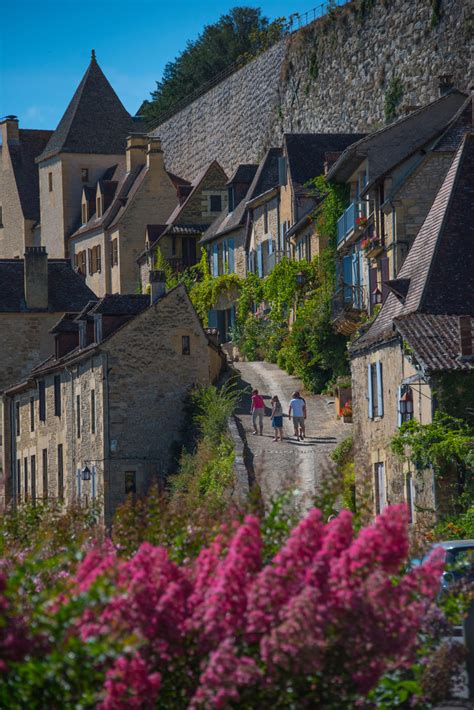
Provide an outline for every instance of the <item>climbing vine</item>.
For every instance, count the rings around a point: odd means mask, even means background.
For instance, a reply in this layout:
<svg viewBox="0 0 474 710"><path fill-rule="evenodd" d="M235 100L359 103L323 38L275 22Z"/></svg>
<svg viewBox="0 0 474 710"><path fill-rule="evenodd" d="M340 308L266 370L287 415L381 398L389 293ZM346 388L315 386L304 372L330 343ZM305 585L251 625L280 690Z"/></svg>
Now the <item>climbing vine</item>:
<svg viewBox="0 0 474 710"><path fill-rule="evenodd" d="M403 84L400 78L394 75L391 80L385 94L384 113L386 122L389 122L396 117L396 110L400 102L403 95Z"/></svg>

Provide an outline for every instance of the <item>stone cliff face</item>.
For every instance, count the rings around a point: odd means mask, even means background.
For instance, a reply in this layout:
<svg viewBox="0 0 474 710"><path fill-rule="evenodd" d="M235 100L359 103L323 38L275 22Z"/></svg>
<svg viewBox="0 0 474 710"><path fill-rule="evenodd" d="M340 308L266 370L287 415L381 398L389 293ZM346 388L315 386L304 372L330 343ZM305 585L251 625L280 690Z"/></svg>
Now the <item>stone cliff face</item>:
<svg viewBox="0 0 474 710"><path fill-rule="evenodd" d="M401 115L411 107L428 103L439 95L439 75L452 75L453 85L467 91L472 80L474 13L471 0L354 0L296 32L235 73L156 128L154 134L161 136L168 169L191 179L213 159L217 159L229 175L240 162L258 162L270 144L279 145L284 132L332 132L369 131L382 126L387 119Z"/></svg>

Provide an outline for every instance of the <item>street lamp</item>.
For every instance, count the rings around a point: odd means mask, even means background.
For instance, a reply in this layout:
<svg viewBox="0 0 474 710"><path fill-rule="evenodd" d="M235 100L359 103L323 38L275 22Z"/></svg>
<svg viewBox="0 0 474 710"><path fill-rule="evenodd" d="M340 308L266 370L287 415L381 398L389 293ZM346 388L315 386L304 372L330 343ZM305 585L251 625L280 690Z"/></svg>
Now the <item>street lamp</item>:
<svg viewBox="0 0 474 710"><path fill-rule="evenodd" d="M91 479L91 471L87 465L82 469L81 474L82 481L90 481Z"/></svg>
<svg viewBox="0 0 474 710"><path fill-rule="evenodd" d="M296 274L296 279L297 283L299 286L303 286L305 282L305 274L301 271Z"/></svg>
<svg viewBox="0 0 474 710"><path fill-rule="evenodd" d="M407 388L403 394L400 399L400 413L404 416L410 415L410 419L413 412L413 399L411 389Z"/></svg>
<svg viewBox="0 0 474 710"><path fill-rule="evenodd" d="M377 286L372 293L372 300L374 304L381 304L382 302L382 292L379 288L378 286Z"/></svg>

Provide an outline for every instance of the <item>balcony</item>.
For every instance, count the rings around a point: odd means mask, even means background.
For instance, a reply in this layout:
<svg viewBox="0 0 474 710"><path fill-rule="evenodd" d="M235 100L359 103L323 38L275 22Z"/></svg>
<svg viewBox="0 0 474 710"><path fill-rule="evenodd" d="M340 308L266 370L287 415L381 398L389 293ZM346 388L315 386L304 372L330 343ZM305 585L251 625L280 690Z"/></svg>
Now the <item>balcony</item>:
<svg viewBox="0 0 474 710"><path fill-rule="evenodd" d="M373 208L370 201L353 201L346 209L337 222L337 246L338 248L352 236L363 232L366 228L368 223L369 217L372 212Z"/></svg>
<svg viewBox="0 0 474 710"><path fill-rule="evenodd" d="M331 307L331 320L333 328L338 332L346 336L350 336L356 331L361 324L367 311L365 291L362 286L349 284L345 284L337 290L333 297Z"/></svg>

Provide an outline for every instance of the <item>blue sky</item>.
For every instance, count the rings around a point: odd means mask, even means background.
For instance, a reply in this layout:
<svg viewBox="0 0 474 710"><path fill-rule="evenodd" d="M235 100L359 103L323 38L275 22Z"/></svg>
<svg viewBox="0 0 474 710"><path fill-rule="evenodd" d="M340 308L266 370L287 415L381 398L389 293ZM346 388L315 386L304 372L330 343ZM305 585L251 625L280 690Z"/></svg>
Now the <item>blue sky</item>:
<svg viewBox="0 0 474 710"><path fill-rule="evenodd" d="M194 39L206 24L216 21L219 16L235 5L261 6L264 14L272 18L309 10L315 0L263 0L259 2L236 0L226 3L207 0L196 2L188 0L37 0L18 0L2 4L2 20L0 26L0 115L15 114L19 116L21 127L55 129L89 62L90 50L94 47L100 65L127 109L134 114L143 99L148 97L167 62L174 59L189 39Z"/></svg>

